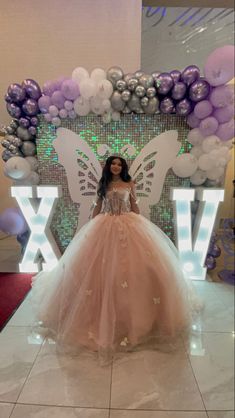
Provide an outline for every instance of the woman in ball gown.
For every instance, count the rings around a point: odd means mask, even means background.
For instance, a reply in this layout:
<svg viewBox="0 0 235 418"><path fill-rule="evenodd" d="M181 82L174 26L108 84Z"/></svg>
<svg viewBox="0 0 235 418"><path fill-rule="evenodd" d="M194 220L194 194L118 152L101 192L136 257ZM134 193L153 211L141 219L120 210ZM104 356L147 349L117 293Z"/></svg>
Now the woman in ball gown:
<svg viewBox="0 0 235 418"><path fill-rule="evenodd" d="M49 272L42 272L35 276L32 286L32 299L37 314L37 318L57 342L59 347L69 348L74 351L84 348L104 354L111 353L121 350L131 350L149 343L158 345L162 341L169 341L177 337L181 332L189 327L194 309L198 307L198 301L188 280L184 278L180 265L176 248L168 237L154 224L140 214L135 193L135 186L129 174L126 161L120 157L112 156L107 159L98 187L97 198L91 220L76 234L55 268Z"/></svg>

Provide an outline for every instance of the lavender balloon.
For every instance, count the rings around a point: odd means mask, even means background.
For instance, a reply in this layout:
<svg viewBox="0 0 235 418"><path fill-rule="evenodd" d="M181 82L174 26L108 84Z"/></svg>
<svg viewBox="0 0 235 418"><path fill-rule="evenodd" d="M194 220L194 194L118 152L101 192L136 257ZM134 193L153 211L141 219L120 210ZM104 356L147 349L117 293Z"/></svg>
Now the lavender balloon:
<svg viewBox="0 0 235 418"><path fill-rule="evenodd" d="M17 103L21 102L25 99L26 95L26 91L23 87L16 83L12 84L8 87L8 94L12 100L13 102Z"/></svg>
<svg viewBox="0 0 235 418"><path fill-rule="evenodd" d="M72 80L66 80L62 83L61 90L62 93L65 98L65 99L74 100L79 97L80 93L78 85L75 81L71 79Z"/></svg>
<svg viewBox="0 0 235 418"><path fill-rule="evenodd" d="M217 108L221 108L234 104L234 91L233 87L229 85L224 85L226 86L221 86L214 88L211 92L210 96L210 100L213 106Z"/></svg>
<svg viewBox="0 0 235 418"><path fill-rule="evenodd" d="M37 82L31 79L25 79L22 84L22 86L25 90L27 94L31 99L38 100L42 94L41 91L40 87Z"/></svg>
<svg viewBox="0 0 235 418"><path fill-rule="evenodd" d="M0 216L0 230L1 230L5 233L11 235L15 235L23 233L28 229L28 226L21 212L18 208L7 208Z"/></svg>
<svg viewBox="0 0 235 418"><path fill-rule="evenodd" d="M216 49L216 50L211 53L207 59L204 69L205 76L209 83L213 86L219 86L225 84L229 81L234 77L234 45L227 45Z"/></svg>
<svg viewBox="0 0 235 418"><path fill-rule="evenodd" d="M218 136L222 141L226 141L232 139L235 135L234 123L234 119L232 118L230 121L219 125L219 126L216 132L216 136Z"/></svg>
<svg viewBox="0 0 235 418"><path fill-rule="evenodd" d="M173 79L175 83L179 82L181 77L181 72L178 70L172 70L170 73L170 74Z"/></svg>
<svg viewBox="0 0 235 418"><path fill-rule="evenodd" d="M200 119L199 119L195 116L194 112L193 112L189 114L187 120L188 125L192 128L196 128L198 127L200 123Z"/></svg>
<svg viewBox="0 0 235 418"><path fill-rule="evenodd" d="M53 92L57 90L57 86L55 81L48 81L43 85L42 91L46 96L50 96L54 93Z"/></svg>
<svg viewBox="0 0 235 418"><path fill-rule="evenodd" d="M173 79L169 73L161 73L155 82L156 87L159 94L165 95L170 91L174 84L174 83Z"/></svg>
<svg viewBox="0 0 235 418"><path fill-rule="evenodd" d="M172 99L167 97L163 99L160 104L160 111L165 114L169 114L174 112L175 110L174 103Z"/></svg>
<svg viewBox="0 0 235 418"><path fill-rule="evenodd" d="M217 119L219 123L223 123L227 122L233 118L234 114L234 109L233 105L232 105L221 108L217 108L213 113L213 116Z"/></svg>
<svg viewBox="0 0 235 418"><path fill-rule="evenodd" d="M197 102L198 102L207 98L210 92L210 86L208 82L204 80L201 79L192 83L189 89L189 97L192 101Z"/></svg>
<svg viewBox="0 0 235 418"><path fill-rule="evenodd" d="M37 127L39 123L39 119L36 117L34 116L30 118L30 121L31 125L36 127L36 125Z"/></svg>
<svg viewBox="0 0 235 418"><path fill-rule="evenodd" d="M44 95L39 98L38 103L39 108L42 113L47 113L49 108L51 104L51 98L49 96L45 95Z"/></svg>
<svg viewBox="0 0 235 418"><path fill-rule="evenodd" d="M200 75L200 70L197 66L193 65L189 65L191 66L186 67L182 73L181 76L181 80L188 86L195 82L195 81L199 79Z"/></svg>
<svg viewBox="0 0 235 418"><path fill-rule="evenodd" d="M31 116L32 116L36 115L39 111L39 109L38 104L36 100L29 98L31 99L26 99L22 106L22 109L26 115Z"/></svg>
<svg viewBox="0 0 235 418"><path fill-rule="evenodd" d="M176 100L180 100L184 98L187 89L186 85L182 82L175 82L174 86L173 86L171 94L172 98Z"/></svg>
<svg viewBox="0 0 235 418"><path fill-rule="evenodd" d="M192 106L190 101L188 99L184 99L177 103L176 108L176 113L182 116L186 116L190 114L192 110Z"/></svg>
<svg viewBox="0 0 235 418"><path fill-rule="evenodd" d="M66 99L65 98L61 91L58 91L58 90L54 92L51 97L51 103L54 105L59 109L65 108L64 107L64 103Z"/></svg>
<svg viewBox="0 0 235 418"><path fill-rule="evenodd" d="M10 115L14 118L19 119L21 115L21 111L20 107L13 103L7 103L7 110Z"/></svg>
<svg viewBox="0 0 235 418"><path fill-rule="evenodd" d="M194 113L197 118L202 119L206 118L207 117L212 114L213 108L211 104L208 100L203 100L196 104L196 105L194 109Z"/></svg>
<svg viewBox="0 0 235 418"><path fill-rule="evenodd" d="M206 137L212 135L217 131L218 127L218 122L213 116L209 116L200 122L199 128L203 136Z"/></svg>

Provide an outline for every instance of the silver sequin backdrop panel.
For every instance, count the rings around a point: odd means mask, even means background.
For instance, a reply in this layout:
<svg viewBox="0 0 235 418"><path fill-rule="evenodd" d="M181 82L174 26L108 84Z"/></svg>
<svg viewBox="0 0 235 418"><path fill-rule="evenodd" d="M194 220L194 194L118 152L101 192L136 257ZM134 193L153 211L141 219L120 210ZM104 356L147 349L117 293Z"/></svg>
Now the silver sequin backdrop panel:
<svg viewBox="0 0 235 418"><path fill-rule="evenodd" d="M186 140L189 128L184 119L184 118L174 115L122 115L120 122L112 122L108 124L104 124L101 118L94 115L90 115L86 117L79 117L74 120L66 119L62 121L62 126L75 132L86 141L96 155L98 159L102 164L105 158L97 154L97 150L101 144L107 144L112 150L114 154L119 153L125 145L130 144L136 148L136 154L132 157L128 159L129 163L135 158L143 147L147 143L157 135L168 130L177 130L179 134L178 139L181 143L181 153L190 151L190 145ZM56 129L52 125L47 123L41 118L40 125L38 129L37 142L37 148L39 163L39 172L41 180L41 184L62 185L63 193L63 197L59 199L52 222L51 229L59 248L63 252L71 240L76 230L79 211L79 204L74 203L71 199L69 192L66 174L64 169L58 162L58 157L53 147L53 141L56 136ZM157 205L151 206L151 221L156 224L174 241L173 208L172 203L169 199L171 187L189 187L189 180L176 177L170 169L166 176L161 197Z"/></svg>

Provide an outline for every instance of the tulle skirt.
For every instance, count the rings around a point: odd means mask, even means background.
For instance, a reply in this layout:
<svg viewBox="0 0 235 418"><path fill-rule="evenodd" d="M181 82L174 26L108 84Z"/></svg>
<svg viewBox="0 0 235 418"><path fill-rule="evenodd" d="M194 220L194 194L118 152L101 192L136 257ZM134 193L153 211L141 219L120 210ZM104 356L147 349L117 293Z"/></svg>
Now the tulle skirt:
<svg viewBox="0 0 235 418"><path fill-rule="evenodd" d="M38 319L46 330L48 335L54 338L60 348L70 349L74 352L84 348L102 353L113 353L120 350L131 350L148 343L157 344L161 341L172 340L190 325L194 312L200 309L200 303L190 282L184 277L179 263L177 251L170 239L155 225L141 215L131 212L117 216L101 214L90 221L77 233L54 269L49 272L42 272L35 276L32 285L32 301Z"/></svg>

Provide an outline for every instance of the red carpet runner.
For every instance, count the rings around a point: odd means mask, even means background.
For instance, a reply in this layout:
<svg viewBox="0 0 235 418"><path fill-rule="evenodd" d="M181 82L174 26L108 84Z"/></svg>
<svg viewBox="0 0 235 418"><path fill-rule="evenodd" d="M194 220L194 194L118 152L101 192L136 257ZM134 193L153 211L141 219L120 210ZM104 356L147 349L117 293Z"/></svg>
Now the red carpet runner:
<svg viewBox="0 0 235 418"><path fill-rule="evenodd" d="M31 284L32 274L26 274L0 273L0 331L4 327L10 318L21 303L31 288Z"/></svg>

